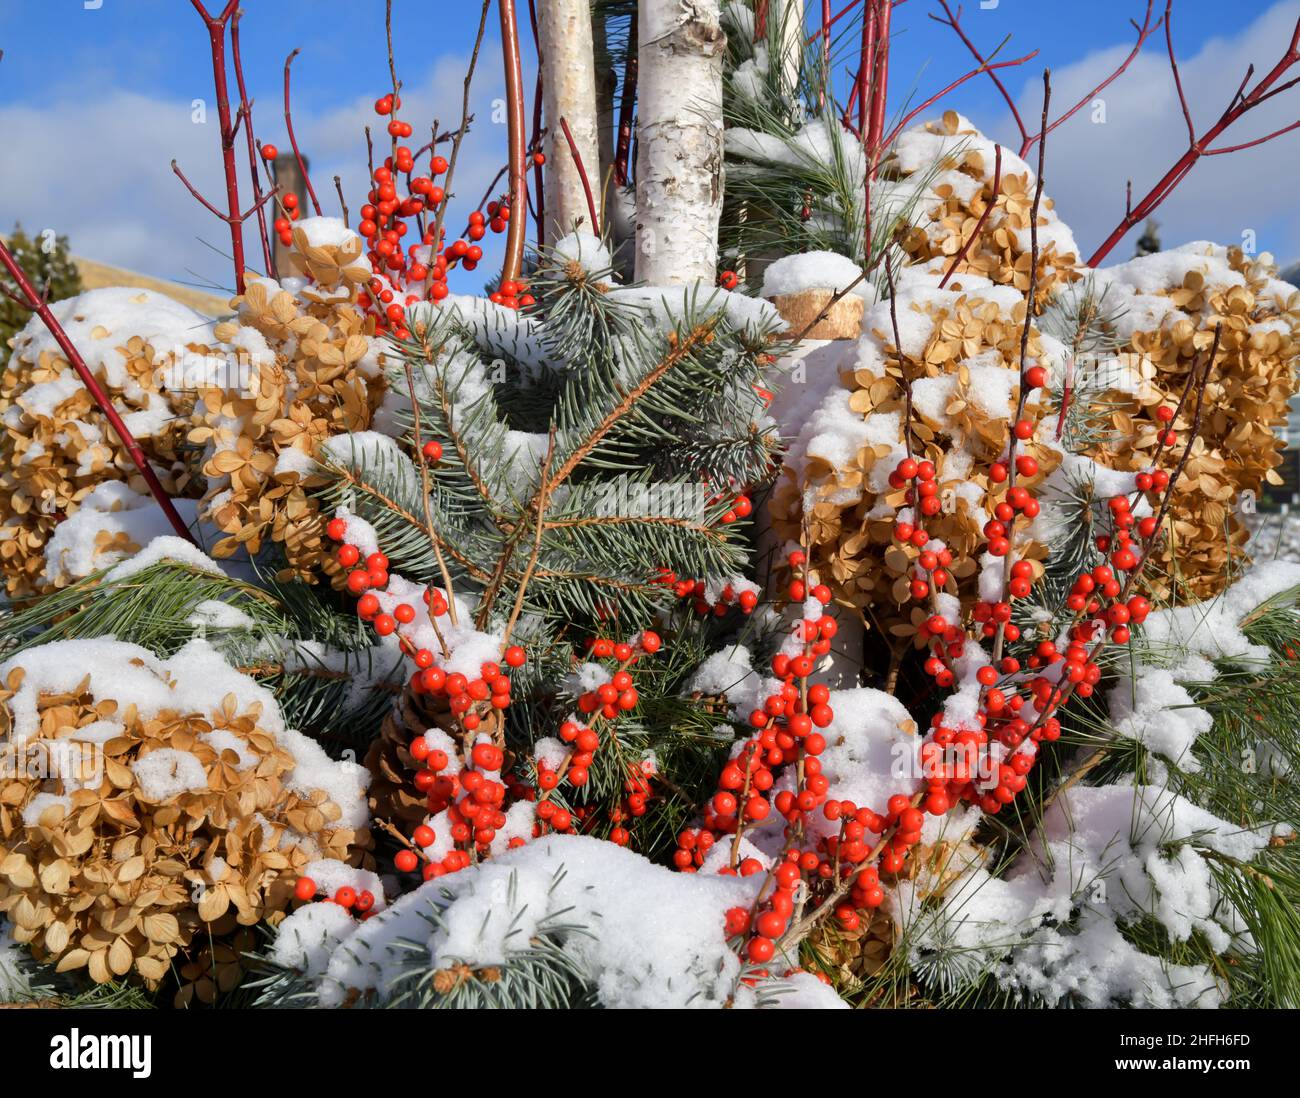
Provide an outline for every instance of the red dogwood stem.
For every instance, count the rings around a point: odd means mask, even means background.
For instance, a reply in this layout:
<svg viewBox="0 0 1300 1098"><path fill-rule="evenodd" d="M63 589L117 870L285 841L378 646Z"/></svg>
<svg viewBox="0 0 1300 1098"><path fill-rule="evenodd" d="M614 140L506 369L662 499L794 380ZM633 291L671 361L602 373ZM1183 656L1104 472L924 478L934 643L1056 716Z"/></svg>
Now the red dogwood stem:
<svg viewBox="0 0 1300 1098"><path fill-rule="evenodd" d="M245 266L234 144L235 136L232 120L225 59L225 33L227 24L237 9L237 0L230 0L220 16L214 18L206 10L200 0L192 0L193 5L203 19L209 33L227 194L228 216L237 294L243 295L245 288L244 274Z"/></svg>

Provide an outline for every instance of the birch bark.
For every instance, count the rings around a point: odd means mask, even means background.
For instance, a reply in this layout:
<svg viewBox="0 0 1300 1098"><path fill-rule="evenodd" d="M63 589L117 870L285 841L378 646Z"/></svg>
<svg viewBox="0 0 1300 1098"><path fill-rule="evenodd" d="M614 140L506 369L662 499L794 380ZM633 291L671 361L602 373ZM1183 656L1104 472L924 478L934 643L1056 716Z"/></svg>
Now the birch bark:
<svg viewBox="0 0 1300 1098"><path fill-rule="evenodd" d="M594 232L581 178L560 124L561 117L567 122L591 186L594 201L599 204L601 196L600 157L597 114L598 110L590 0L543 0L538 6L541 52L545 65L543 92L546 127L546 243L551 243L573 231L575 223L581 219L583 231Z"/></svg>
<svg viewBox="0 0 1300 1098"><path fill-rule="evenodd" d="M643 0L639 6L638 45L639 64L636 184L636 278L651 285L672 285L701 280L712 285L716 276L719 219L723 193L723 147L722 80L726 38L720 26L719 0Z"/></svg>

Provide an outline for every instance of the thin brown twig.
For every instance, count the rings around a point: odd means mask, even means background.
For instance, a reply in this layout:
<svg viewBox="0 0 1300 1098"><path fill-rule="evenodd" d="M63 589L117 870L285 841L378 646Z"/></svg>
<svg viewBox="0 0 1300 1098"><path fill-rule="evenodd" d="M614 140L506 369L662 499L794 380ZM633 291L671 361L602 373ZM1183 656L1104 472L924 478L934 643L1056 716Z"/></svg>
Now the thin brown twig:
<svg viewBox="0 0 1300 1098"><path fill-rule="evenodd" d="M343 220L345 224L349 222L349 212L342 186L341 177L335 174L334 180L336 191L341 207Z"/></svg>
<svg viewBox="0 0 1300 1098"><path fill-rule="evenodd" d="M320 216L322 211L307 170L306 164L299 148L293 128L290 105L290 71L292 62L301 50L295 47L287 57L284 66L284 116L287 133L300 172L311 200L316 215Z"/></svg>
<svg viewBox="0 0 1300 1098"><path fill-rule="evenodd" d="M1043 99L1034 198L1031 209L1030 228L1031 245L1029 279L1026 297L1026 309L1019 347L1018 366L1020 381L1016 412L1009 428L1006 489L1008 493L1015 487L1017 473L1016 454L1018 439L1014 427L1022 419L1030 388L1024 379L1028 346L1034 315L1039 254L1038 235L1038 219L1044 184L1045 150L1051 94L1050 68L1045 68L1043 74ZM1007 526L1008 549L1003 562L1002 588L1004 592L1008 589L1015 557L1015 521L1014 516ZM994 645L993 662L998 663L1001 659L1005 643L1005 621L999 621Z"/></svg>
<svg viewBox="0 0 1300 1098"><path fill-rule="evenodd" d="M422 497L426 529L443 579L449 616L453 625L458 624L457 612L451 576L445 559L441 551L437 531L433 521L430 497L430 480L426 456L424 452L419 405L412 366L409 361L404 361L404 368L412 407L413 427L413 441L422 484ZM449 651L439 632L439 639L446 655ZM437 625L431 608L430 619L437 631Z"/></svg>
<svg viewBox="0 0 1300 1098"><path fill-rule="evenodd" d="M962 245L939 283L939 290L944 288L979 236L984 226L998 202L1000 186L1002 162L1002 148L1000 144L995 144L995 168L992 186L992 197L973 228L970 236Z"/></svg>
<svg viewBox="0 0 1300 1098"><path fill-rule="evenodd" d="M240 115L246 119L245 132L253 191L255 200L261 200L262 194L258 165L258 153L253 124L253 102L247 94L240 47L239 28L243 11L237 10L231 19L232 64L240 97ZM264 208L257 206L259 234L267 276L274 276L274 266Z"/></svg>
<svg viewBox="0 0 1300 1098"><path fill-rule="evenodd" d="M538 493L535 504L536 510L536 523L534 539L530 557L518 587L514 604L503 634L502 645L507 643L521 614L528 585L534 575L540 554L544 531L546 527L545 516L549 500L548 494L543 490ZM549 437L547 453L541 472L541 482L544 487L548 481L555 448L556 430L552 426Z"/></svg>
<svg viewBox="0 0 1300 1098"><path fill-rule="evenodd" d="M470 111L470 92L484 36L491 0L484 0L474 46L464 80L461 123L452 139L452 148L444 181L444 196L435 214L433 229L432 244L435 254L441 246L446 211L452 196L452 185L462 143L470 127L473 117Z"/></svg>

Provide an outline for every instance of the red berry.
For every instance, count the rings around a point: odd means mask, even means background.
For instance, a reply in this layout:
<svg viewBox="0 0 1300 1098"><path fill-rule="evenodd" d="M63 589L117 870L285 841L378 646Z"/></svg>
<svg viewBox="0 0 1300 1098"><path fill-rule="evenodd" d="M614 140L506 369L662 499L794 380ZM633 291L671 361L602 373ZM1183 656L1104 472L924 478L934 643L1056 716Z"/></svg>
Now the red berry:
<svg viewBox="0 0 1300 1098"><path fill-rule="evenodd" d="M436 440L430 440L424 443L422 450L423 455L426 461L433 462L439 461L442 455L443 451L442 445Z"/></svg>
<svg viewBox="0 0 1300 1098"><path fill-rule="evenodd" d="M261 146L260 153L264 160L271 161L275 160L278 154L278 149L274 144L266 143Z"/></svg>
<svg viewBox="0 0 1300 1098"><path fill-rule="evenodd" d="M317 890L316 882L311 878L306 876L299 878L295 886L295 894L296 898L302 901L309 901L315 897Z"/></svg>

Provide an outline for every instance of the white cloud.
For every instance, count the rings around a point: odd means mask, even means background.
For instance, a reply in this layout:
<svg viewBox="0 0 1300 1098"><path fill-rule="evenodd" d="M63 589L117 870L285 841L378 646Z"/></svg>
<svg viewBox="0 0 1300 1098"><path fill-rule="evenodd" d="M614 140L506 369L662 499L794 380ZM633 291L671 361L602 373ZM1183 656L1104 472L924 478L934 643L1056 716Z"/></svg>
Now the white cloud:
<svg viewBox="0 0 1300 1098"><path fill-rule="evenodd" d="M192 122L190 102L116 91L95 99L60 99L37 106L0 106L0 133L5 151L0 160L0 229L7 232L14 220L32 232L50 228L68 235L76 254L176 281L231 286L230 237L226 226L198 205L170 170L174 157L197 188L221 209L225 195L215 109L209 95L206 125ZM300 146L311 161L311 177L325 214L340 214L333 177L340 174L354 224L366 189L364 125L375 131L377 160L387 155L388 137L369 97L314 114L295 106L294 123ZM492 122L492 99L500 94L500 73L483 67L476 79L473 105L479 120L461 152L457 187L464 212L476 203L507 154L504 128ZM434 63L424 81L413 81L403 95L403 116L418 127L410 142L415 149L429 140L426 128L436 115L445 131L459 121L465 58L446 56ZM257 137L288 149L279 97L256 101ZM236 147L242 203L252 205L243 132ZM244 234L248 263L261 266L254 218ZM462 228L453 215L448 233Z"/></svg>
<svg viewBox="0 0 1300 1098"><path fill-rule="evenodd" d="M1145 195L1187 148L1188 140L1164 46L1163 29L1149 39L1140 57L1100 96L1105 102L1105 124L1094 123L1087 106L1048 137L1045 174L1047 189L1078 240L1085 260L1124 216L1125 180L1132 179L1135 202ZM1258 147L1223 156L1204 157L1155 213L1164 247L1199 238L1241 244L1244 231L1255 230L1258 251L1271 251L1283 262L1300 254L1300 203L1297 199L1296 166L1300 161L1300 130ZM1195 55L1180 58L1179 67L1198 134L1218 120L1250 63L1257 67L1251 85L1279 60L1291 38L1298 11L1294 2L1279 3L1234 36L1209 39ZM1053 104L1073 105L1120 63L1132 45L1122 45L1092 54L1052 73ZM1248 114L1217 141L1218 146L1237 144L1266 134L1300 118L1299 87L1276 97ZM1038 80L1029 80L1017 104L1027 125L1034 126L1042 107ZM1107 263L1130 258L1140 226L1110 253ZM1008 114L988 132L1009 138L1016 129ZM1299 74L1294 68L1282 81Z"/></svg>

